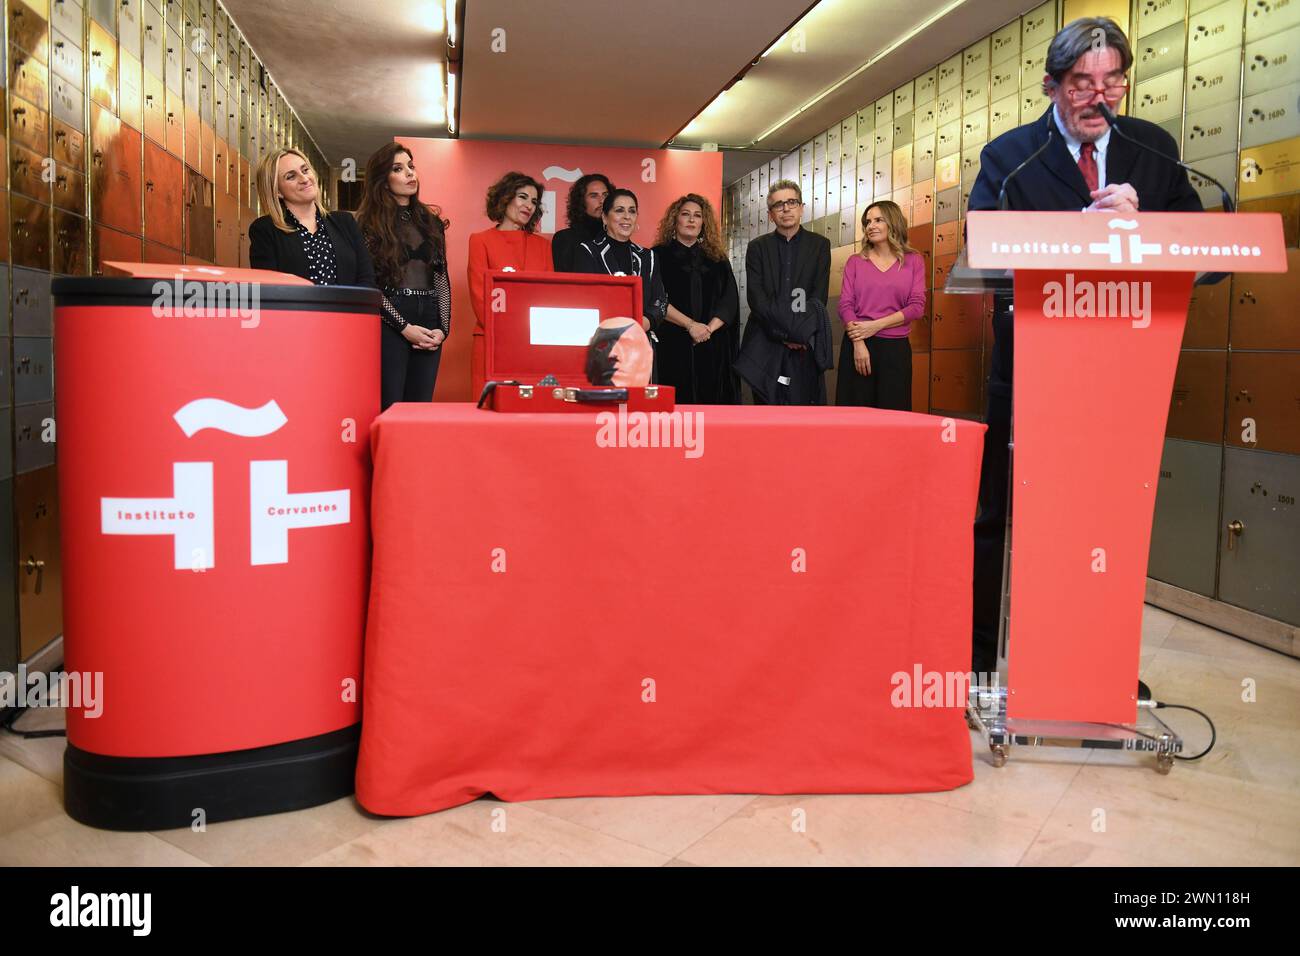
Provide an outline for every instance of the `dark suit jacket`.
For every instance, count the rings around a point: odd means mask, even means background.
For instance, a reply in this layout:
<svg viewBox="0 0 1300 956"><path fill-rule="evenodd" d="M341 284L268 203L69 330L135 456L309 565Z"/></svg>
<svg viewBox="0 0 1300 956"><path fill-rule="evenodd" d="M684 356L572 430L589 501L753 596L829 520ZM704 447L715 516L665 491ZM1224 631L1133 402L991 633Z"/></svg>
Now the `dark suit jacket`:
<svg viewBox="0 0 1300 956"><path fill-rule="evenodd" d="M1111 132L1105 162L1106 184L1128 183L1137 191L1140 211L1202 211L1202 205L1184 170L1130 143ZM1092 202L1082 175L1058 129L1050 147L1016 176L1007 189L1010 210L1060 211L1080 211ZM1048 124L1055 122L1051 106L1038 120L1002 134L982 149L980 172L969 196L968 210L998 209L998 194L1007 175L1047 140ZM1013 339L1008 296L998 296L994 319L995 342L990 370L989 395L1009 396L1013 370ZM1177 143L1162 127L1135 117L1119 117L1119 127L1132 138L1176 160L1179 156Z"/></svg>
<svg viewBox="0 0 1300 956"><path fill-rule="evenodd" d="M301 237L295 232L286 233L276 227L269 216L265 215L253 221L249 227L250 251L250 267L285 272L308 279L308 264ZM341 285L376 287L373 263L359 227L352 215L346 212L331 212L325 218L325 228L334 248L337 268L337 282Z"/></svg>
<svg viewBox="0 0 1300 956"><path fill-rule="evenodd" d="M785 325L779 318L777 298L780 292L780 263L777 243L784 240L774 231L749 242L746 253L746 296L750 312L745 331L746 340L757 329L770 338L783 341L780 331ZM805 290L806 297L826 304L828 299L831 250L829 239L805 229L800 239L792 275L793 287Z"/></svg>

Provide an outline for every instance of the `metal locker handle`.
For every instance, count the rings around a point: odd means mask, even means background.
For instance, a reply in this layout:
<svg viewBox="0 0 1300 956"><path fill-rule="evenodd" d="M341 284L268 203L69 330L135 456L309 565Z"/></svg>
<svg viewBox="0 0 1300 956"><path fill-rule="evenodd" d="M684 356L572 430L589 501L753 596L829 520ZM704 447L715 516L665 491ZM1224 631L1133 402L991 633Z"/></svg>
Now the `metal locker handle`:
<svg viewBox="0 0 1300 956"><path fill-rule="evenodd" d="M1234 540L1243 534L1245 526L1243 522L1239 520L1234 520L1226 526L1229 533L1227 541L1227 551L1234 551Z"/></svg>
<svg viewBox="0 0 1300 956"><path fill-rule="evenodd" d="M34 592L37 596L42 593L44 561L35 559L29 556L24 566L29 577L34 571L36 578Z"/></svg>

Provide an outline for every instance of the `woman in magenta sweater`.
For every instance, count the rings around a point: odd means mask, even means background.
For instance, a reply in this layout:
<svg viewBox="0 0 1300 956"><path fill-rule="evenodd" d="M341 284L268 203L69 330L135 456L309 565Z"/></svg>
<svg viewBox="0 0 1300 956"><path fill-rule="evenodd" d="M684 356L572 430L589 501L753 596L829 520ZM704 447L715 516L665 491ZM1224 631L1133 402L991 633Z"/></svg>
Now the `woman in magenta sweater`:
<svg viewBox="0 0 1300 956"><path fill-rule="evenodd" d="M861 250L847 261L838 306L839 315L848 330L841 347L835 404L911 410L912 361L908 335L911 322L924 315L926 296L925 259L907 243L907 222L898 204L884 199L869 206L862 217L864 232Z"/></svg>

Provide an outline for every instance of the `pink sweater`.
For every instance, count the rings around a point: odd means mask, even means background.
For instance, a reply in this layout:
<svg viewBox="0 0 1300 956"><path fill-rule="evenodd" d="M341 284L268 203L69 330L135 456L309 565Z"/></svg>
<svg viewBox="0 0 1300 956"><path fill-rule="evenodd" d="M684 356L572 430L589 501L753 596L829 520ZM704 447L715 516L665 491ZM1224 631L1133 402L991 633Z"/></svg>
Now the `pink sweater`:
<svg viewBox="0 0 1300 956"><path fill-rule="evenodd" d="M846 264L838 306L839 315L843 323L879 319L900 311L905 319L902 324L881 331L878 335L883 338L904 338L908 336L911 322L924 314L926 299L926 278L924 272L924 256L907 252L902 263L896 263L884 272L858 254L854 254Z"/></svg>

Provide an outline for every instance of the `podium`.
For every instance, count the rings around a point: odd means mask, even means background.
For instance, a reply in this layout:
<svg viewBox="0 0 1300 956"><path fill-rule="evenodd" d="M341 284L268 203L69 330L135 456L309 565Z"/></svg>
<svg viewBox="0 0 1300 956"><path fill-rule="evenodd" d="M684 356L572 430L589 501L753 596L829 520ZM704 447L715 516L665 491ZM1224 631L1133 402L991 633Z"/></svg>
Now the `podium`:
<svg viewBox="0 0 1300 956"><path fill-rule="evenodd" d="M533 385L547 375L554 375L561 386L584 387L588 384L585 371L588 345L602 319L625 317L639 322L643 309L640 277L537 272L502 271L488 273L483 306L485 321L486 381L514 380Z"/></svg>
<svg viewBox="0 0 1300 956"><path fill-rule="evenodd" d="M58 369L59 487L65 579L64 604L66 671L103 676L103 713L69 706L63 780L66 811L82 824L114 830L162 830L316 806L352 793L361 719L359 696L368 595L370 456L367 427L379 412L379 292L369 288L313 285L295 276L265 271L193 266L104 263L112 277L62 277L53 284Z"/></svg>
<svg viewBox="0 0 1300 956"><path fill-rule="evenodd" d="M1198 274L1287 271L1281 218L1275 213L1243 214L972 211L967 218L966 270L953 270L948 291L979 291L1009 286L1014 290L1013 442L1008 514L1012 512L1003 624L1008 652L1007 686L985 690L973 712L986 731L998 765L1012 743L1082 742L1086 746L1155 751L1159 770L1167 773L1181 742L1137 698L1143 600L1162 442L1193 281Z"/></svg>

